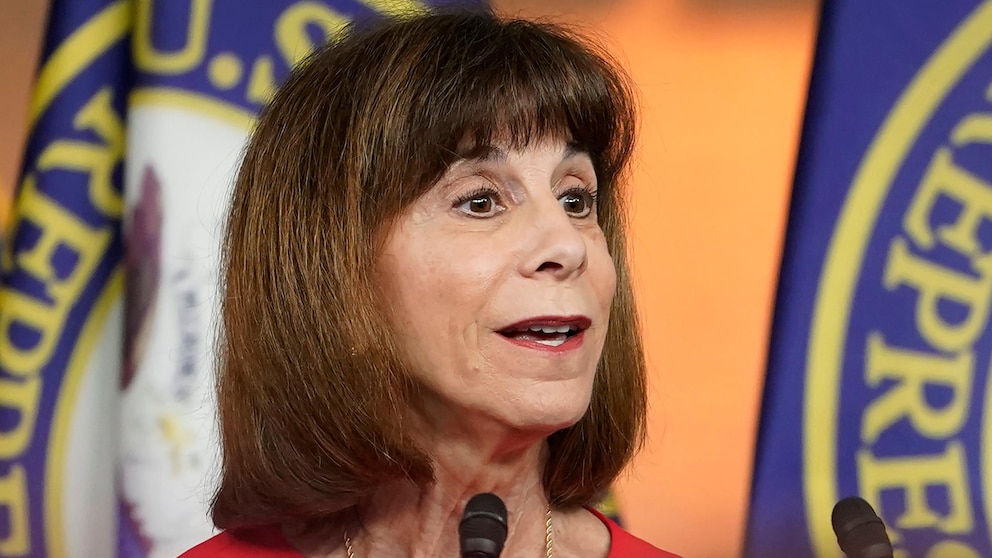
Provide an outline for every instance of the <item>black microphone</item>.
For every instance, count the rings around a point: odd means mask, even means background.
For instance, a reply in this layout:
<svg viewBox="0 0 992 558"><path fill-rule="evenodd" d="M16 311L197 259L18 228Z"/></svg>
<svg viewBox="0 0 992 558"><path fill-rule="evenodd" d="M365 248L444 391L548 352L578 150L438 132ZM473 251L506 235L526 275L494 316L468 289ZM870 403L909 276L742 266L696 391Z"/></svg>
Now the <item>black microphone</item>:
<svg viewBox="0 0 992 558"><path fill-rule="evenodd" d="M507 510L505 505L499 497L491 493L481 493L472 497L467 503L459 524L459 534L461 553L461 558L498 558L503 548L507 535Z"/></svg>
<svg viewBox="0 0 992 558"><path fill-rule="evenodd" d="M859 497L849 497L841 500L834 507L831 518L832 525L840 547L848 558L893 558L893 550L883 522L868 503Z"/></svg>

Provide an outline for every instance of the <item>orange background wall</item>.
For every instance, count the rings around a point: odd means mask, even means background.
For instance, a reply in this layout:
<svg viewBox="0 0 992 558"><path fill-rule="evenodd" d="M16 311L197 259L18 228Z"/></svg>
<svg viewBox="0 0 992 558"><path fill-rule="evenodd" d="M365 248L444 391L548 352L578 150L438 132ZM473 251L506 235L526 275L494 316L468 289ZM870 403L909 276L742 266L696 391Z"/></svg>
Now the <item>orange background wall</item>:
<svg viewBox="0 0 992 558"><path fill-rule="evenodd" d="M602 39L629 69L641 95L641 141L634 174L632 248L650 372L649 443L617 490L626 526L643 538L691 558L725 558L737 555L742 541L771 307L817 12L815 0L494 0L500 11L576 23ZM38 0L0 2L0 223L6 231L11 194L23 140L28 89L38 53L46 2Z"/></svg>

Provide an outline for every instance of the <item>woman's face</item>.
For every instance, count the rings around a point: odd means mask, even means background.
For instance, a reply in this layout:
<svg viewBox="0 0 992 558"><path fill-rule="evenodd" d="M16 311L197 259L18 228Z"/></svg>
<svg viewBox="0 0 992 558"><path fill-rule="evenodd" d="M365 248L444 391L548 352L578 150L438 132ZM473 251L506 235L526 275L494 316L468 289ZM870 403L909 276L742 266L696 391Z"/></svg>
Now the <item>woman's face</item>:
<svg viewBox="0 0 992 558"><path fill-rule="evenodd" d="M595 202L597 182L590 156L561 142L547 141L517 151L497 147L481 159L463 160L452 165L440 181L401 215L390 231L379 265L392 318L401 346L422 389L421 408L428 422L438 428L469 424L476 418L490 419L515 429L553 431L577 422L587 408L603 344L616 283L615 268L598 222Z"/></svg>

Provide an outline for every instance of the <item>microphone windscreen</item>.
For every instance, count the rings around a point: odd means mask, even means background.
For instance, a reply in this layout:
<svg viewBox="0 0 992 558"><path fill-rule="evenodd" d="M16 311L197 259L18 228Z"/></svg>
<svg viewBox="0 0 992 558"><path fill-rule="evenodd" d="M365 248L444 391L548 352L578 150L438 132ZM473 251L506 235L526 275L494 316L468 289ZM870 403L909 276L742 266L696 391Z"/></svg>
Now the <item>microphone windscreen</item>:
<svg viewBox="0 0 992 558"><path fill-rule="evenodd" d="M864 500L858 497L849 497L841 500L834 507L831 518L832 525L841 549L849 558L893 558L893 551L884 524L869 504Z"/></svg>
<svg viewBox="0 0 992 558"><path fill-rule="evenodd" d="M473 496L467 503L459 525L459 535L462 558L497 558L502 551L507 535L507 510L502 500L493 493L483 493Z"/></svg>

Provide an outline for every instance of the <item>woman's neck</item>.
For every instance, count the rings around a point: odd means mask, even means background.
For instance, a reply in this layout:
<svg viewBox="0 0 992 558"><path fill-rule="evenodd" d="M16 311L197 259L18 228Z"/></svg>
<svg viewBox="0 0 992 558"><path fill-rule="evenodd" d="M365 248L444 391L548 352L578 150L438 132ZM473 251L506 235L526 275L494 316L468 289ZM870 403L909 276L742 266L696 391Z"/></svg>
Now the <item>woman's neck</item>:
<svg viewBox="0 0 992 558"><path fill-rule="evenodd" d="M383 486L357 507L355 520L343 523L329 531L286 533L291 543L306 556L314 558L337 558L348 556L341 540L348 535L356 558L380 556L415 557L459 556L458 526L467 500L478 493L493 492L503 499L508 511L508 535L502 556L545 557L546 525L548 505L541 479L547 449L544 441L517 452L480 452L448 440L442 448L432 448L435 459L435 482L422 487L403 481ZM610 547L610 537L605 525L584 509L553 510L555 556L606 557Z"/></svg>
<svg viewBox="0 0 992 558"><path fill-rule="evenodd" d="M505 444L482 447L478 443L464 444L448 439L430 450L434 458L435 482L421 487L405 481L381 487L370 499L359 506L360 530L352 535L356 556L396 556L427 557L459 555L458 526L466 501L477 493L491 492L503 499L508 511L508 536L503 556L543 556L548 505L541 482L546 446L543 440L526 447L509 447Z"/></svg>
<svg viewBox="0 0 992 558"><path fill-rule="evenodd" d="M420 486L408 481L398 481L382 486L357 506L355 520L347 523L344 532L322 533L309 540L320 545L309 545L300 537L293 543L304 555L316 558L347 556L341 542L344 534L350 539L355 557L388 556L419 558L460 555L458 527L466 502L477 493L491 492L500 497L508 509L508 534L502 556L546 557L546 523L549 504L541 481L548 450L546 439L550 431L521 431L486 420L459 420L426 412L415 430L432 433L418 440L424 451L433 458L435 482ZM605 526L583 508L553 511L554 546L559 556L605 557L609 549L609 533Z"/></svg>

